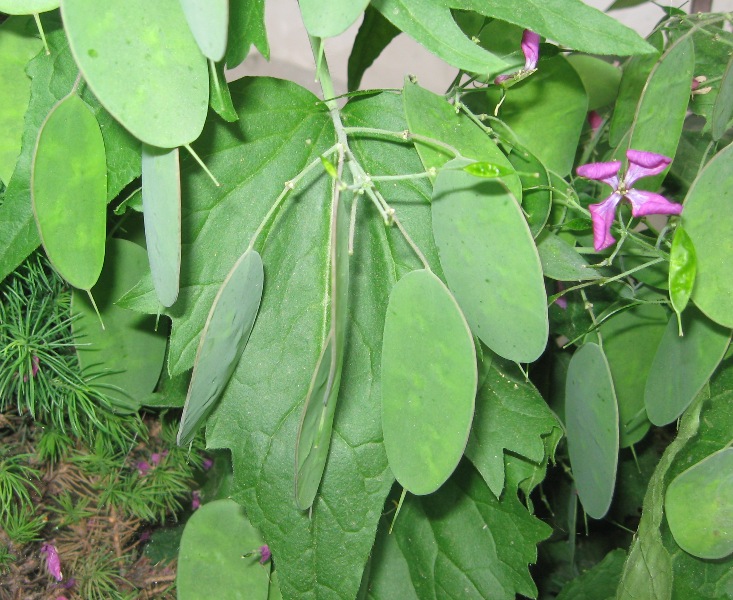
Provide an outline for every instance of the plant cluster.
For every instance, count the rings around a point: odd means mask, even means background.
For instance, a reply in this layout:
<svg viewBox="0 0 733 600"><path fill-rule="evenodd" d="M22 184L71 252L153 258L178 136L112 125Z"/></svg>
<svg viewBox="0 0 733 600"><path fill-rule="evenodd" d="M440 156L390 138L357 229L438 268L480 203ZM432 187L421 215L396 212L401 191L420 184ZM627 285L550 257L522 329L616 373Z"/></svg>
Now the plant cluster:
<svg viewBox="0 0 733 600"><path fill-rule="evenodd" d="M14 325L1 381L23 413L45 420L36 391L75 388L59 396L98 421L49 421L57 435L93 438L87 454L68 463L93 485L107 520L128 519L161 520L181 507L174 498L163 504L153 490L183 492L190 475L181 457L205 430L206 448L230 452L234 475L188 521L180 542L176 580L179 599L206 597L213 589L244 590L250 598L538 598L729 598L733 540L733 386L730 344L733 321L733 144L732 14L690 14L668 7L648 40L579 0L370 0L301 1L298 6L310 38L321 99L292 82L263 77L227 83L223 71L242 62L252 45L268 56L263 0L106 0L102 9L95 0L0 1L0 10L20 13L1 26L17 66L0 73L19 94L5 110L17 144L0 176L7 186L0 209L0 277L5 278L40 245L55 271L73 288L69 310ZM399 33L407 34L458 71L443 95L428 91L412 76L397 90L359 90L363 73ZM168 420L149 460L132 448L139 467L99 440L145 439L145 407L183 408L174 443ZM349 60L347 100L337 97L323 42L363 19ZM43 495L44 474L21 443L6 463L7 487L30 475L24 498ZM42 547L51 574L62 568L61 546ZM67 362L52 362L47 344L73 348ZM8 292L7 306L23 321L21 302ZM58 518L88 505L64 500ZM12 275L7 289L22 289L23 279ZM38 23L45 47L28 31ZM116 531L122 547L131 526Z"/></svg>

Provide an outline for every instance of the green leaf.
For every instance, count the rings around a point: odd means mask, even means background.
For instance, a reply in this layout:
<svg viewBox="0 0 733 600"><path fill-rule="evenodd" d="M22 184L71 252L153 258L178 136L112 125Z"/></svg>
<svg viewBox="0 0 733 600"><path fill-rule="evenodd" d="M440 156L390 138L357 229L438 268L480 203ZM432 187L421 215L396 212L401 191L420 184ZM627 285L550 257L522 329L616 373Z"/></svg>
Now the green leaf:
<svg viewBox="0 0 733 600"><path fill-rule="evenodd" d="M669 46L652 69L639 99L631 126L631 132L626 144L621 143L621 147L658 153L673 158L678 145L689 103L691 82L695 65L694 46L691 37L683 37ZM665 175L660 174L644 180L643 187L651 189L658 186Z"/></svg>
<svg viewBox="0 0 733 600"><path fill-rule="evenodd" d="M707 559L721 559L733 552L733 448L727 448L711 455L676 477L669 485L665 498L665 510L670 529L681 548L697 557ZM695 505L694 515L690 513L690 508Z"/></svg>
<svg viewBox="0 0 733 600"><path fill-rule="evenodd" d="M694 286L696 271L696 255L694 246L689 236L680 224L675 230L670 253L669 278L668 276L670 299L676 313L681 314L686 307Z"/></svg>
<svg viewBox="0 0 733 600"><path fill-rule="evenodd" d="M498 357L494 357L489 367L484 367L488 372L479 391L476 403L476 412L470 438L466 447L466 455L478 470L496 498L500 499L505 486L505 461L512 455L521 457L539 466L547 457L545 439L555 436L559 439L562 431L559 423L533 384L527 381L516 366Z"/></svg>
<svg viewBox="0 0 733 600"><path fill-rule="evenodd" d="M191 517L186 524L180 544L176 583L179 600L200 600L210 597L214 589L218 599L225 600L268 600L269 569L260 565L257 556L243 558L243 554L256 550L264 544L264 540L247 518L243 508L228 498L203 504Z"/></svg>
<svg viewBox="0 0 733 600"><path fill-rule="evenodd" d="M148 270L147 254L143 248L127 240L113 239L108 244L105 264L98 282L91 291L104 324L104 330L86 294L75 290L72 297L72 313L78 316L73 323L73 332L80 364L88 381L111 398L116 409L123 413L137 411L143 400L153 391L160 376L166 348L166 336L164 331L155 331L155 317L143 316L120 308L114 303L124 292Z"/></svg>
<svg viewBox="0 0 733 600"><path fill-rule="evenodd" d="M643 4L650 0L615 0L611 6L606 10L614 10L626 8L629 8Z"/></svg>
<svg viewBox="0 0 733 600"><path fill-rule="evenodd" d="M627 555L623 549L617 549L608 553L603 560L565 585L555 600L586 600L590 598L609 599L614 597Z"/></svg>
<svg viewBox="0 0 733 600"><path fill-rule="evenodd" d="M732 56L727 65L725 72L721 81L719 91L714 104L712 116L712 136L713 140L717 141L721 139L727 130L730 122L733 117L733 58Z"/></svg>
<svg viewBox="0 0 733 600"><path fill-rule="evenodd" d="M53 108L41 128L32 164L31 181L31 195L35 217L42 243L50 261L62 277L75 287L87 290L94 286L101 272L104 259L106 232L106 206L107 178L104 141L98 124L92 112L76 94L72 93Z"/></svg>
<svg viewBox="0 0 733 600"><path fill-rule="evenodd" d="M483 74L501 72L508 66L505 62L477 45L464 34L455 22L451 12L451 7L460 5L459 0L372 0L371 5L396 27L411 37L431 52L452 66L467 71Z"/></svg>
<svg viewBox="0 0 733 600"><path fill-rule="evenodd" d="M181 189L178 148L171 150L156 148L143 144L142 149L142 196L146 241L152 276L158 297L162 306L171 307L178 297L181 260Z"/></svg>
<svg viewBox="0 0 733 600"><path fill-rule="evenodd" d="M522 186L522 195L521 202L531 233L536 239L548 221L552 207L552 194L550 176L545 166L533 153L517 144L514 144L508 155L508 159L518 173Z"/></svg>
<svg viewBox="0 0 733 600"><path fill-rule="evenodd" d="M619 68L606 61L593 56L575 54L567 56L567 59L580 77L588 96L588 111L597 110L614 103L618 95L622 74Z"/></svg>
<svg viewBox="0 0 733 600"><path fill-rule="evenodd" d="M526 564L536 562L536 544L549 536L550 528L530 514L518 499L514 490L509 490L497 501L476 471L465 462L458 469L452 478L434 494L418 497L408 496L400 512L391 535L387 534L388 522L384 519L377 538L371 568L368 598L375 600L423 598L490 598L494 600L513 600L520 594L532 598L537 598L537 591Z"/></svg>
<svg viewBox="0 0 733 600"><path fill-rule="evenodd" d="M638 103L650 74L657 63L660 57L664 42L662 32L655 32L649 38L649 42L658 52L648 55L632 57L624 66L617 99L609 129L609 144L613 147L618 146L631 127L634 119Z"/></svg>
<svg viewBox="0 0 733 600"><path fill-rule="evenodd" d="M138 187L126 198L115 207L114 214L118 216L126 214L128 210L143 213L142 194L142 188Z"/></svg>
<svg viewBox="0 0 733 600"><path fill-rule="evenodd" d="M226 49L229 14L229 0L180 0L184 15L199 48L204 56L215 62L222 60Z"/></svg>
<svg viewBox="0 0 733 600"><path fill-rule="evenodd" d="M699 393L722 359L731 339L731 331L711 322L690 306L681 317L684 336L679 336L675 317L671 318L654 357L648 376L644 394L644 401L650 421L656 425L663 426L677 419Z"/></svg>
<svg viewBox="0 0 733 600"><path fill-rule="evenodd" d="M229 0L229 27L228 42L225 62L228 68L232 69L245 60L252 44L268 61L270 54L264 20L264 8L265 0Z"/></svg>
<svg viewBox="0 0 733 600"><path fill-rule="evenodd" d="M458 464L466 446L473 418L477 379L476 357L472 336L461 310L449 290L431 271L416 270L400 279L391 292L386 316L382 352L382 424L384 432L384 443L390 467L399 483L412 494L422 495L432 493L446 481Z"/></svg>
<svg viewBox="0 0 733 600"><path fill-rule="evenodd" d="M454 107L441 97L413 83L406 81L403 91L404 108L410 132L434 139L453 147L460 152L463 157L494 165L499 169L510 172L504 181L516 198L520 200L522 193L521 182L510 162L488 135L486 131L483 131L462 112L457 113ZM416 141L415 145L426 169L443 167L453 156L448 150L424 141Z"/></svg>
<svg viewBox="0 0 733 600"><path fill-rule="evenodd" d="M369 4L369 0L330 0L326 2L319 0L300 0L300 8L304 25L311 36L322 38L326 38L338 36L356 22Z"/></svg>
<svg viewBox="0 0 733 600"><path fill-rule="evenodd" d="M396 27L379 12L371 6L367 6L364 17L356 36L348 61L348 91L353 91L358 89L365 71L369 68L381 53L401 31Z"/></svg>
<svg viewBox="0 0 733 600"><path fill-rule="evenodd" d="M618 408L610 368L602 349L595 343L586 343L574 353L568 368L565 409L568 449L573 476L580 500L587 514L596 519L602 518L608 510L612 499L615 484L619 443Z"/></svg>
<svg viewBox="0 0 733 600"><path fill-rule="evenodd" d="M26 114L21 153L0 209L0 281L20 264L40 243L31 205L30 188L31 162L40 129L48 114L58 101L68 95L78 74L78 69L70 52L57 13L51 13L42 17L51 54L41 53L29 63L27 71L31 79L31 99ZM94 114L101 129L106 150L107 172L107 200L115 198L122 188L140 174L140 144L107 113L92 94L85 90L81 93L81 97Z"/></svg>
<svg viewBox="0 0 733 600"><path fill-rule="evenodd" d="M264 276L261 256L256 251L248 249L233 266L216 295L203 330L184 407L177 439L178 446L189 444L212 410L236 368L249 338L261 301Z"/></svg>
<svg viewBox="0 0 733 600"><path fill-rule="evenodd" d="M582 281L599 279L601 276L597 269L590 268L588 262L567 242L557 235L545 230L537 238L537 248L543 271L545 276L558 281Z"/></svg>
<svg viewBox="0 0 733 600"><path fill-rule="evenodd" d="M733 327L733 280L730 276L730 261L733 254L733 238L730 234L733 223L733 170L731 163L733 156L733 146L729 145L719 152L698 175L686 197L682 217L682 223L695 248L697 260L697 272L692 298L696 305L711 319L727 327Z"/></svg>
<svg viewBox="0 0 733 600"><path fill-rule="evenodd" d="M610 366L619 410L620 438L620 447L627 447L641 440L646 434L649 428L644 402L644 392L648 377L656 352L667 326L668 313L660 304L641 304L619 313L606 320L599 328L603 341L603 349Z"/></svg>
<svg viewBox="0 0 733 600"><path fill-rule="evenodd" d="M482 0L448 0L452 7L475 12L529 29L562 45L578 51L602 55L616 55L621 56L651 53L652 49L637 33L596 9L579 0L554 0L551 10L543 0L495 0L489 3Z"/></svg>
<svg viewBox="0 0 733 600"><path fill-rule="evenodd" d="M151 3L146 0L109 0L105 3L104 18L100 18L96 0L63 0L62 14L72 53L88 85L107 110L134 135L145 143L163 148L171 148L192 142L200 135L207 113L209 91L207 66L186 22L179 0L161 0Z"/></svg>
<svg viewBox="0 0 733 600"><path fill-rule="evenodd" d="M541 266L533 240L515 197L501 182L477 179L461 170L467 161L456 159L440 172L434 186L432 206L433 230L448 284L459 303L473 332L493 351L507 359L519 362L533 362L543 353L548 334L547 303Z"/></svg>
<svg viewBox="0 0 733 600"><path fill-rule="evenodd" d="M0 138L0 180L8 185L20 152L24 125L24 115L29 104L31 82L25 72L26 65L42 48L41 42L35 35L35 25L31 17L11 17L0 25L0 55L3 59L0 63L0 86L3 90L3 100L0 104L0 131L4 132Z"/></svg>
<svg viewBox="0 0 733 600"><path fill-rule="evenodd" d="M576 72L564 57L557 56L541 62L538 71L506 92L506 97L500 108L499 117L516 134L516 138L524 145L549 169L564 177L570 173L588 108L588 99L582 82ZM501 91L494 86L487 91L488 106L486 112L492 112L501 98Z"/></svg>
<svg viewBox="0 0 733 600"><path fill-rule="evenodd" d="M34 13L38 13L50 11L59 7L59 0L0 0L0 11L12 15L30 15Z"/></svg>
<svg viewBox="0 0 733 600"><path fill-rule="evenodd" d="M472 175L477 177L493 179L494 178L502 178L514 174L514 170L503 167L494 163L484 162L475 162L467 165L463 168L464 171Z"/></svg>
<svg viewBox="0 0 733 600"><path fill-rule="evenodd" d="M344 204L337 189L339 183L334 180L332 191L329 256L330 283L328 293L322 303L330 308L330 322L322 353L314 372L303 409L297 437L295 459L296 467L295 480L296 503L302 511L311 507L323 475L329 452L334 417L339 393L344 354L349 288L349 260L348 247L349 229L348 206Z"/></svg>

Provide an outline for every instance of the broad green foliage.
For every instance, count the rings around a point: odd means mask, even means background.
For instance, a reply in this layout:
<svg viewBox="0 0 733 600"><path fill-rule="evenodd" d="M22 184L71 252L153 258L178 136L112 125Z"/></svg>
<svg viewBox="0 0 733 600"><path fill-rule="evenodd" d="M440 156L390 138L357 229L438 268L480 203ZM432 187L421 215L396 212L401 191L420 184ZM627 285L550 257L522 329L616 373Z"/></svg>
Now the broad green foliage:
<svg viewBox="0 0 733 600"><path fill-rule="evenodd" d="M202 54L212 61L217 62L223 59L226 48L229 17L229 0L180 0L186 20Z"/></svg>
<svg viewBox="0 0 733 600"><path fill-rule="evenodd" d="M693 302L711 319L727 327L733 327L733 280L730 276L730 258L733 254L733 239L729 234L733 221L733 171L730 166L733 155L733 146L726 146L706 165L692 185L686 198L682 222L694 246L697 260L697 270L695 284L692 294Z"/></svg>
<svg viewBox="0 0 733 600"><path fill-rule="evenodd" d="M265 58L269 59L269 47L264 22L264 8L265 0L229 0L229 33L225 61L228 68L234 68L244 60L249 52L250 46L254 45Z"/></svg>
<svg viewBox="0 0 733 600"><path fill-rule="evenodd" d="M196 432L205 421L228 382L237 365L248 340L260 305L263 283L263 267L261 257L256 251L248 249L234 265L219 289L203 329L179 430L177 441L179 445L189 444Z"/></svg>
<svg viewBox="0 0 733 600"><path fill-rule="evenodd" d="M722 359L731 339L731 331L711 322L694 309L689 309L682 315L682 328L685 336L679 336L676 319L672 317L660 342L649 371L644 394L644 403L651 422L657 425L665 425L677 419L698 394Z"/></svg>
<svg viewBox="0 0 733 600"><path fill-rule="evenodd" d="M30 81L25 72L25 66L41 49L41 41L34 36L35 25L31 17L12 17L0 25L0 54L3 58L0 62L0 86L3 90L3 100L0 104L0 158L0 180L8 185L17 159L20 153L24 122L23 118L30 99Z"/></svg>
<svg viewBox="0 0 733 600"><path fill-rule="evenodd" d="M578 281L599 279L601 276L598 271L590 268L588 263L564 238L545 230L537 238L537 248L543 271L545 276L559 281Z"/></svg>
<svg viewBox="0 0 733 600"><path fill-rule="evenodd" d="M608 363L601 347L593 343L586 343L573 355L568 368L565 412L569 454L579 498L587 514L593 518L600 519L606 514L610 505L615 483L619 442L618 410L615 392Z"/></svg>
<svg viewBox="0 0 733 600"><path fill-rule="evenodd" d="M224 62L215 63L209 62L209 81L210 97L209 101L210 105L225 121L232 122L237 120L238 116L234 108L224 72Z"/></svg>
<svg viewBox="0 0 733 600"><path fill-rule="evenodd" d="M545 348L548 332L546 299L540 263L532 237L515 197L502 182L475 178L461 169L467 162L462 159L454 159L440 173L436 180L432 200L433 230L448 284L455 295L473 332L494 352L510 360L525 362L536 360Z"/></svg>
<svg viewBox="0 0 733 600"><path fill-rule="evenodd" d="M72 299L72 313L78 316L72 325L80 364L91 385L97 387L113 400L115 409L121 412L133 412L139 410L143 398L153 391L161 373L166 347L165 331L155 331L155 318L119 308L115 303L130 286L148 271L148 260L143 248L127 240L113 239L108 243L105 264L97 285L90 290L100 313L104 329L86 293L75 290Z"/></svg>
<svg viewBox="0 0 733 600"><path fill-rule="evenodd" d="M205 121L209 95L207 66L186 22L179 0L159 0L153 3L142 0L108 0L101 15L95 0L63 0L62 7L64 25L74 57L87 83L103 105L128 131L147 144L164 148L172 148L190 143L199 136Z"/></svg>
<svg viewBox="0 0 733 600"><path fill-rule="evenodd" d="M668 279L669 283L670 299L675 312L679 315L683 312L688 302L693 289L696 275L697 261L694 246L689 236L680 224L675 231L670 252L670 262Z"/></svg>
<svg viewBox="0 0 733 600"><path fill-rule="evenodd" d="M179 600L203 600L211 597L212 593L222 600L269 600L268 591L272 584L269 579L270 565L259 565L257 550L265 543L261 536L248 520L241 506L229 499L222 499L205 504L193 514L187 524L182 537L178 557L177 591ZM252 556L242 558L244 553L255 552Z"/></svg>
<svg viewBox="0 0 733 600"><path fill-rule="evenodd" d="M599 329L603 340L603 349L610 366L619 410L620 444L622 448L636 443L644 437L649 429L650 424L646 414L644 399L644 393L657 349L665 331L668 320L668 312L659 304L641 304L614 315L603 323Z"/></svg>
<svg viewBox="0 0 733 600"><path fill-rule="evenodd" d="M178 298L181 255L181 200L179 154L178 148L171 150L155 148L143 143L142 152L142 203L145 225L146 241L152 276L158 298L163 306L170 307Z"/></svg>
<svg viewBox="0 0 733 600"><path fill-rule="evenodd" d="M687 552L700 558L715 559L723 558L733 552L733 449L727 448L711 455L676 477L669 485L665 498L665 510L670 529L677 543ZM689 508L695 506L694 519L691 519Z"/></svg>
<svg viewBox="0 0 733 600"><path fill-rule="evenodd" d="M625 552L621 549L617 549L608 553L601 562L566 585L558 596L556 600L586 600L590 598L596 598L606 600L613 598L616 590L626 557Z"/></svg>
<svg viewBox="0 0 733 600"><path fill-rule="evenodd" d="M101 271L104 258L105 239L107 176L104 141L98 124L93 114L73 90L70 95L55 106L42 126L33 158L31 174L31 197L38 231L46 253L54 267L66 281L78 288L88 290L95 284Z"/></svg>
<svg viewBox="0 0 733 600"><path fill-rule="evenodd" d="M310 36L325 38L334 37L342 33L358 20L370 0L301 0L300 7L304 24Z"/></svg>
<svg viewBox="0 0 733 600"><path fill-rule="evenodd" d="M419 495L432 493L446 481L462 457L473 419L477 380L476 357L471 333L456 301L442 282L429 270L416 270L400 279L391 292L386 316L382 353L382 423L385 447L391 470L400 484L409 492Z"/></svg>
<svg viewBox="0 0 733 600"><path fill-rule="evenodd" d="M352 91L359 88L364 73L393 39L401 32L379 12L370 5L366 8L362 22L355 39L353 48L348 60L348 90Z"/></svg>
<svg viewBox="0 0 733 600"><path fill-rule="evenodd" d="M78 69L71 55L57 16L51 15L43 21L51 54L41 53L27 65L28 74L31 78L31 99L26 113L21 152L0 208L0 280L4 278L39 245L40 241L31 206L30 185L31 163L40 128L50 111L57 102L68 95L78 74ZM140 143L133 138L107 113L89 92L82 90L81 97L92 110L99 124L104 140L107 165L107 200L114 199L124 186L140 174Z"/></svg>
<svg viewBox="0 0 733 600"><path fill-rule="evenodd" d="M597 110L612 104L617 99L622 74L619 68L604 60L589 55L573 54L566 57L580 77L588 96L588 110Z"/></svg>
<svg viewBox="0 0 733 600"><path fill-rule="evenodd" d="M366 599L389 600L396 597L410 599L465 598L488 598L499 600L513 600L519 593L534 599L538 593L525 565L536 561L535 544L549 535L550 531L546 525L529 514L513 492L503 494L499 500L492 495L477 472L465 462L439 491L429 496L407 498L396 520L392 534L386 534L389 522L384 518L377 538L368 576Z"/></svg>
<svg viewBox="0 0 733 600"><path fill-rule="evenodd" d="M554 448L561 434L560 425L533 384L526 381L515 365L495 356L489 365L488 357L484 359L482 384L478 392L474 422L466 450L466 455L478 470L496 498L500 499L505 489L505 462L510 456L519 457L537 466L554 454ZM544 441L554 438L554 445L548 450Z"/></svg>
<svg viewBox="0 0 733 600"><path fill-rule="evenodd" d="M722 138L733 115L733 56L728 63L720 85L719 92L714 105L712 117L712 138L717 141Z"/></svg>
<svg viewBox="0 0 733 600"><path fill-rule="evenodd" d="M531 76L510 88L506 93L506 97L499 110L498 116L514 133L519 142L526 146L547 168L563 176L570 173L588 106L587 96L579 76L565 58L557 56L543 61L542 68ZM487 91L487 112L493 112L501 97L501 92L494 86ZM547 114L552 114L553 118L549 119Z"/></svg>

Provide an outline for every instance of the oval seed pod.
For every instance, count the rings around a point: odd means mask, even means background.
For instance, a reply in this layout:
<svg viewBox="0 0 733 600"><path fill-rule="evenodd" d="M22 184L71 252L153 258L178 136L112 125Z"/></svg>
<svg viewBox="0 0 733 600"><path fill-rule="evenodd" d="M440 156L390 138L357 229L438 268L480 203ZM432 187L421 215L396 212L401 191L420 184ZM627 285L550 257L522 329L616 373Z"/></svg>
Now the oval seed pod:
<svg viewBox="0 0 733 600"><path fill-rule="evenodd" d="M474 342L468 325L455 299L445 285L429 270L416 270L403 277L392 290L387 308L382 349L382 421L385 447L390 467L399 483L407 490L416 495L430 494L443 484L455 469L463 454L469 435L474 412L477 381L477 369Z"/></svg>

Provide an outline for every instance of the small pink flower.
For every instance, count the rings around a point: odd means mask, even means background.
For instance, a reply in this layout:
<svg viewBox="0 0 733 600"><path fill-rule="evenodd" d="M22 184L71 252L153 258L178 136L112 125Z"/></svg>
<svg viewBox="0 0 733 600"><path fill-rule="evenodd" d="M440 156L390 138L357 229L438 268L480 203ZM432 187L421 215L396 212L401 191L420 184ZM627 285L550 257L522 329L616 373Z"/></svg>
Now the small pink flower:
<svg viewBox="0 0 733 600"><path fill-rule="evenodd" d="M31 377L35 378L39 370L39 364L40 360L37 356L33 356L31 360L32 364ZM23 377L23 381L26 382L29 380L29 376L26 375Z"/></svg>
<svg viewBox="0 0 733 600"><path fill-rule="evenodd" d="M166 450L161 453L153 453L151 456L151 462L153 466L158 466L159 464L162 460L164 458L168 455L168 451Z"/></svg>
<svg viewBox="0 0 733 600"><path fill-rule="evenodd" d="M593 132L597 131L603 123L603 119L595 110L588 112L587 119L588 123L591 128Z"/></svg>
<svg viewBox="0 0 733 600"><path fill-rule="evenodd" d="M629 165L622 179L618 179L621 168L621 161L593 163L580 166L575 170L579 176L604 182L613 188L612 194L601 202L589 206L593 224L595 250L600 251L614 244L615 240L610 232L615 216L615 210L620 201L625 198L632 204L632 216L639 217L654 214L680 214L684 206L669 201L661 195L647 191L634 189L633 184L640 178L656 175L663 172L671 162L670 158L656 153L634 150L626 150Z"/></svg>
<svg viewBox="0 0 733 600"><path fill-rule="evenodd" d="M521 45L521 49L525 57L525 64L523 68L514 73L499 76L495 78L494 83L498 85L511 80L515 82L519 81L536 71L539 58L539 48L540 38L539 34L529 30L524 30Z"/></svg>
<svg viewBox="0 0 733 600"><path fill-rule="evenodd" d="M200 506L201 504L200 493L197 489L192 492L192 510L197 510Z"/></svg>
<svg viewBox="0 0 733 600"><path fill-rule="evenodd" d="M265 544L259 548L260 558L260 564L265 565L271 558L271 552L268 545Z"/></svg>
<svg viewBox="0 0 733 600"><path fill-rule="evenodd" d="M51 544L46 543L42 545L40 552L45 555L46 567L48 571L57 581L61 581L63 578L60 565L60 559L56 547Z"/></svg>
<svg viewBox="0 0 733 600"><path fill-rule="evenodd" d="M136 466L139 473L142 476L146 475L149 471L151 467L150 468L150 464L146 461L139 461Z"/></svg>
<svg viewBox="0 0 733 600"><path fill-rule="evenodd" d="M202 465L203 469L205 470L209 470L213 466L213 462L215 462L210 458L204 458Z"/></svg>
<svg viewBox="0 0 733 600"><path fill-rule="evenodd" d="M567 299L564 295L555 300L555 304L561 309L566 310L568 305L567 303ZM563 283L557 280L556 285L556 289L558 293L564 291L565 287Z"/></svg>

